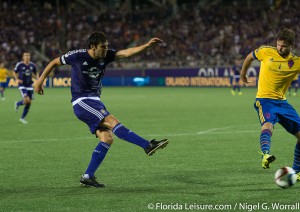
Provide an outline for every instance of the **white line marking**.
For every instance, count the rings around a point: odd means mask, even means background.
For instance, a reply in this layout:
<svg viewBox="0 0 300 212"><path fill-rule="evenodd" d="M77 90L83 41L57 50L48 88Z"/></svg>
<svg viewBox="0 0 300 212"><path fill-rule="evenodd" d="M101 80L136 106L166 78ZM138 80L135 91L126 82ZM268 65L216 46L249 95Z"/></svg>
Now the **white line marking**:
<svg viewBox="0 0 300 212"><path fill-rule="evenodd" d="M160 134L154 134L142 135L142 137L168 137L187 136L197 136L206 135L227 134L240 134L251 133L255 133L259 134L260 132L260 127L256 130L237 130L221 131L227 129L238 128L235 126L230 126L226 127L218 128L207 129L209 130L200 131L196 133L190 132L192 133L180 133ZM15 139L0 141L0 145L6 143L11 143L32 142L47 142L56 141L83 140L81 141L88 140L95 140L95 136L87 136L89 137L73 138L70 137L66 138L59 138L39 139L18 140ZM276 132L285 132L285 130L283 129L277 129ZM244 127L251 126L249 125L245 126L246 125L242 126ZM223 132L214 132L218 130Z"/></svg>
<svg viewBox="0 0 300 212"><path fill-rule="evenodd" d="M18 140L12 139L14 140L8 140L0 141L0 144L5 143L16 143L21 142L19 143L24 142L46 142L57 141L74 140L85 140L90 139L94 138L92 139L96 138L92 136L91 137L77 138L59 138L55 139L57 138L45 139L34 139L22 140Z"/></svg>
<svg viewBox="0 0 300 212"><path fill-rule="evenodd" d="M214 131L228 129L233 128L235 127L224 127L220 128L214 128L207 130L198 132L195 134L206 134Z"/></svg>
<svg viewBox="0 0 300 212"><path fill-rule="evenodd" d="M170 134L157 134L145 135L150 137L157 136L164 136L168 137L183 136L195 136L208 135L225 134L235 134L252 133L259 133L259 130L248 130L236 131L220 132L216 132L209 130L205 131L196 133L186 133ZM282 131L280 130L275 130L278 131Z"/></svg>

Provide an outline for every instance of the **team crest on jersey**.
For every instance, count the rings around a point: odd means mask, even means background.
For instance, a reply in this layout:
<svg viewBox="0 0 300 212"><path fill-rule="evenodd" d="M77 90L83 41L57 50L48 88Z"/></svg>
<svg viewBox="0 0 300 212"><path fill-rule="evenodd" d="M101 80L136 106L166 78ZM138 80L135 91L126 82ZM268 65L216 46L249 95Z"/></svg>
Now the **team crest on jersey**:
<svg viewBox="0 0 300 212"><path fill-rule="evenodd" d="M103 109L101 109L100 112L104 115L108 114L106 113L108 112Z"/></svg>
<svg viewBox="0 0 300 212"><path fill-rule="evenodd" d="M99 75L101 71L96 67L91 67L87 72L87 74L88 74L90 78L97 78ZM82 72L85 73L86 73L86 72Z"/></svg>
<svg viewBox="0 0 300 212"><path fill-rule="evenodd" d="M25 76L30 76L31 72L29 69L26 69L25 74L24 72Z"/></svg>
<svg viewBox="0 0 300 212"><path fill-rule="evenodd" d="M288 64L289 68L292 68L294 64L294 61L292 59L288 61Z"/></svg>

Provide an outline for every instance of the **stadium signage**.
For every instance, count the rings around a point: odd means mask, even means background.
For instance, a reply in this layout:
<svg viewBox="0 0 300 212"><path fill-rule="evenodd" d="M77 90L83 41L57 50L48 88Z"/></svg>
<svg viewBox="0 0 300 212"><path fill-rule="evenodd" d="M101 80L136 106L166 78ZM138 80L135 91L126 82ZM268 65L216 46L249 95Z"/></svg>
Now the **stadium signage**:
<svg viewBox="0 0 300 212"><path fill-rule="evenodd" d="M52 87L70 87L71 85L71 78L67 77L62 78L58 78L54 77L52 80Z"/></svg>
<svg viewBox="0 0 300 212"><path fill-rule="evenodd" d="M7 82L7 86L10 87L18 87L18 82L13 78L8 78ZM43 84L44 86L48 86L49 82L49 78L45 79L45 80ZM32 78L33 84L35 84L36 80L35 78Z"/></svg>
<svg viewBox="0 0 300 212"><path fill-rule="evenodd" d="M229 77L225 78L226 77L166 77L165 80L165 85L168 86L172 87L176 86L183 87L207 87L211 86L220 87L229 87L230 85L230 81ZM246 85L247 87L256 86L256 77L249 77L249 81L252 81ZM240 83L242 87L244 85L241 81Z"/></svg>
<svg viewBox="0 0 300 212"><path fill-rule="evenodd" d="M222 67L220 68L180 68L158 69L133 69L135 70L120 69L116 70L112 69L106 72L105 76L102 81L103 86L166 86L173 87L177 86L182 87L230 87L230 67ZM64 72L60 72L54 77L50 77L45 81L45 86L50 87L71 87L71 79L69 76L69 70ZM251 82L245 85L250 87L256 86L257 78L259 70L259 67L250 67L247 73ZM8 87L17 87L18 85L14 78L10 78L8 81ZM144 79L143 83L141 83L141 79ZM245 84L240 82L242 86Z"/></svg>
<svg viewBox="0 0 300 212"><path fill-rule="evenodd" d="M217 68L200 68L198 72L198 76L201 77L201 76L206 77L211 77L218 76L219 74L219 69ZM229 76L229 69L224 69L224 74L222 75L226 76Z"/></svg>

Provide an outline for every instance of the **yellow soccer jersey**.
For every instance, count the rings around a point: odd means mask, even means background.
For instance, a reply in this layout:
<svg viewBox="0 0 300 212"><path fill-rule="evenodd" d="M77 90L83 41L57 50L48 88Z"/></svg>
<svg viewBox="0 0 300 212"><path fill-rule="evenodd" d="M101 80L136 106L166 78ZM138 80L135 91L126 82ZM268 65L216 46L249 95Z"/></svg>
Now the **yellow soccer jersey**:
<svg viewBox="0 0 300 212"><path fill-rule="evenodd" d="M8 73L7 71L8 70L4 68L0 68L0 82L6 82Z"/></svg>
<svg viewBox="0 0 300 212"><path fill-rule="evenodd" d="M299 57L292 54L292 53L286 58L282 58L278 53L276 47L266 46L262 46L254 51L253 52L253 57L261 62L259 77L258 85L258 89L257 93L256 98L266 98L284 100L286 99L285 93L293 80L297 75L300 71L300 61Z"/></svg>
<svg viewBox="0 0 300 212"><path fill-rule="evenodd" d="M292 81L298 81L298 74L297 74Z"/></svg>

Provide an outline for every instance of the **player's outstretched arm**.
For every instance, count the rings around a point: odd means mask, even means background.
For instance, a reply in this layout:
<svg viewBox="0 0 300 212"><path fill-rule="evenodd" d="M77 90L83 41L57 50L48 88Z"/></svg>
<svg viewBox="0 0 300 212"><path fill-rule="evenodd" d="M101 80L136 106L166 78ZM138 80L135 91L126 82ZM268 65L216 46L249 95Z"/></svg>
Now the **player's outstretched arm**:
<svg viewBox="0 0 300 212"><path fill-rule="evenodd" d="M247 71L251 64L254 59L252 53L252 52L248 54L243 63L242 69L240 73L241 78L244 83L250 83L250 81L248 81L247 75Z"/></svg>
<svg viewBox="0 0 300 212"><path fill-rule="evenodd" d="M140 53L152 47L160 44L162 46L166 46L166 43L162 40L158 38L152 38L146 43L140 46L132 47L127 49L121 50L116 53L116 59L121 59L130 57Z"/></svg>
<svg viewBox="0 0 300 212"><path fill-rule="evenodd" d="M47 65L42 74L37 81L35 85L35 92L41 95L45 94L44 93L44 89L43 84L44 81L51 72L56 66L60 66L62 65L60 61L60 59L59 57L53 60Z"/></svg>

